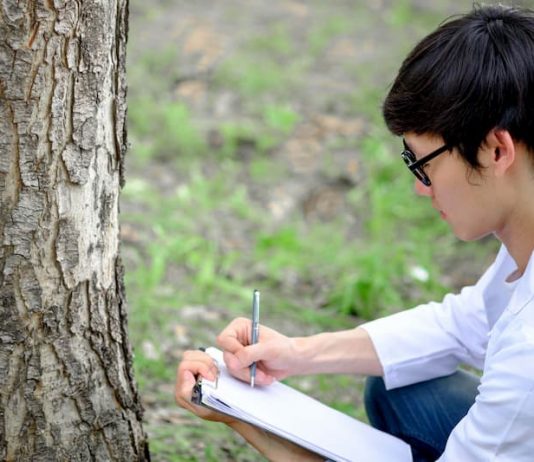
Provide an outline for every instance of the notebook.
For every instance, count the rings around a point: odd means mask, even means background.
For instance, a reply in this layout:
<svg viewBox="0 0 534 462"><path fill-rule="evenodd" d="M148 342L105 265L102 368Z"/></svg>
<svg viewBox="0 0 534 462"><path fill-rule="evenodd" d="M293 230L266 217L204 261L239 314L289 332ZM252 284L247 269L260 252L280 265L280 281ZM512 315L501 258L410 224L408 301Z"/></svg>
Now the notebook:
<svg viewBox="0 0 534 462"><path fill-rule="evenodd" d="M218 380L214 382L203 379L199 380L193 390L193 401L261 428L303 447L328 459L335 461L366 462L412 462L411 447L401 440L378 430L345 414L325 405L317 400L279 381L264 387L254 387L231 376L224 365L222 351L212 347L205 351L217 361L220 373Z"/></svg>

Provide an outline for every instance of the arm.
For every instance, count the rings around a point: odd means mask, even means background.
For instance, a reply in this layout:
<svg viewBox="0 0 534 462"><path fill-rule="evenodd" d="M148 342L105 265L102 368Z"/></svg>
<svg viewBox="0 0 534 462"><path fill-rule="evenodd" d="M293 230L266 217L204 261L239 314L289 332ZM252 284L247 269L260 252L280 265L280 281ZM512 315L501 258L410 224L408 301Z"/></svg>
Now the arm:
<svg viewBox="0 0 534 462"><path fill-rule="evenodd" d="M240 421L235 421L232 423L228 424L232 429L238 433L257 450L271 461L290 460L296 462L303 462L324 461L324 457L320 456L279 437L248 424Z"/></svg>
<svg viewBox="0 0 534 462"><path fill-rule="evenodd" d="M380 376L384 373L378 357L368 332L360 328L331 333L323 333L307 337L294 338L296 354L300 362L300 366L295 371L297 375L323 373L347 373Z"/></svg>
<svg viewBox="0 0 534 462"><path fill-rule="evenodd" d="M232 374L246 382L249 378L249 367L252 362L257 362L256 382L260 385L266 385L289 376L319 373L352 373L372 375L382 375L382 368L372 342L366 331L360 328L332 333L323 333L306 337L287 337L265 326L260 327L259 343L248 345L250 336L250 320L243 318L237 318L218 336L218 345L225 351L225 363Z"/></svg>
<svg viewBox="0 0 534 462"><path fill-rule="evenodd" d="M515 264L503 246L495 261L475 285L466 287L458 294L447 294L440 303L432 302L364 324L360 327L368 331L381 362L384 372L383 376L387 388L390 389L451 374L463 363L481 369L484 364L489 331L509 301L509 292L504 286L506 277L515 269Z"/></svg>

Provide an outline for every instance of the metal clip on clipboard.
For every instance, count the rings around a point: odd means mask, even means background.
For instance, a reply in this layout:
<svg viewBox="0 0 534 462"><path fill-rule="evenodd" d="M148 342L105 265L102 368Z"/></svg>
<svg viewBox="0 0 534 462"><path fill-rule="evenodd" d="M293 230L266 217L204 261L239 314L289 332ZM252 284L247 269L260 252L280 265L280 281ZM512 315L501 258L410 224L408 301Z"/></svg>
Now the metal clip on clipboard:
<svg viewBox="0 0 534 462"><path fill-rule="evenodd" d="M202 379L201 377L197 378L197 379L192 391L192 395L191 400L194 404L201 405L202 401Z"/></svg>
<svg viewBox="0 0 534 462"><path fill-rule="evenodd" d="M203 379L201 376L197 376L195 385L193 386L191 401L195 404L202 405L202 385ZM215 381L208 381L211 387L217 389L218 385L219 373L218 372ZM213 359L217 367L217 369L219 372L219 366L217 360ZM200 348L201 351L205 351L205 348Z"/></svg>

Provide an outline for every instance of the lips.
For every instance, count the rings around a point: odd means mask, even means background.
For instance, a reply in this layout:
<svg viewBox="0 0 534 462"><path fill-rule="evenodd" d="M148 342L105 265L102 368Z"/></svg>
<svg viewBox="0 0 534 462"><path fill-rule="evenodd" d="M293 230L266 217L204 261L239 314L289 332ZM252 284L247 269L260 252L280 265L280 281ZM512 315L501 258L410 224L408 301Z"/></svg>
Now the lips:
<svg viewBox="0 0 534 462"><path fill-rule="evenodd" d="M440 216L442 219L446 219L447 216L446 215L442 210L441 211L437 205L433 203L432 206L440 215Z"/></svg>

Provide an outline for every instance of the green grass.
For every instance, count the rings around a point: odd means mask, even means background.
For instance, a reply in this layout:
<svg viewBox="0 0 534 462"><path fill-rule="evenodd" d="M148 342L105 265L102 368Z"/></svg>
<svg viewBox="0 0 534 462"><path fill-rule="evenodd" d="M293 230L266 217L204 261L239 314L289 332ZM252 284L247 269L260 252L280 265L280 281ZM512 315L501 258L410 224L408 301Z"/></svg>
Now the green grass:
<svg viewBox="0 0 534 462"><path fill-rule="evenodd" d="M364 189L356 191L352 198L355 208L366 208L360 212L366 215L365 226L366 233L352 249L350 263L340 277L336 290L332 294L331 303L343 311L356 314L365 319L371 319L395 310L406 308L429 297L443 294L448 288L440 282L440 272L435 262L452 248L453 239L444 224L436 220L428 204L414 196L412 182L398 171L398 160L379 137L368 137L362 144L363 159L368 167L369 180ZM414 267L424 268L428 273L428 280L420 281L410 276ZM426 243L441 242L441 246L434 248Z"/></svg>
<svg viewBox="0 0 534 462"><path fill-rule="evenodd" d="M251 288L259 286L264 291L271 318L307 327L310 331L345 328L355 324L354 315L361 319L372 319L431 298L438 298L448 289L438 262L454 251L454 241L445 225L436 220L426 202L413 196L413 180L402 167L387 136L379 132L361 139L356 148L361 152L361 164L367 180L349 192L347 198L351 212L362 221L362 235L349 239L343 230L346 225L342 219L316 223L311 227L300 214L294 214L282 224L273 227L270 216L260 209L246 186L240 180L245 174L267 188L278 181L275 172L286 173L279 163L257 144L252 144L252 156L248 164L238 160L236 152L242 140L256 137L252 130L234 130L226 152L208 154L219 159L207 173L201 167L203 160L188 159L188 170L174 192L164 194L141 178L130 177L124 190L124 199L144 206L141 213L124 214L122 219L146 229L147 238L142 250L132 253L132 265L125 274L131 311L130 322L134 344L141 345L143 341L173 336L171 321L178 322L180 306L193 305L226 307L229 316L246 314L249 308ZM173 382L173 363L164 358L148 359L137 347L134 363L141 390L149 390L153 382ZM221 247L221 235L213 229L231 234L232 223L244 223L248 233L234 250ZM290 133L295 119L282 112L281 119L265 129L275 129L279 135ZM330 405L360 418L364 417L362 408L348 402L339 402L332 396ZM151 449L157 454L169 454L169 437L155 433ZM323 396L329 396L328 389L335 390L348 386L341 380L328 376L319 387ZM326 288L321 306L305 305L301 300L311 300L318 286ZM205 448L205 460L216 460L220 455L214 444ZM176 437L175 451L185 455L189 450L182 439ZM421 281L412 275L414 268L424 268L429 278ZM309 293L295 292L289 281L295 278L300 286L309 287ZM178 270L180 275L178 280L171 278ZM168 455L165 460L181 460ZM229 222L226 230L221 217ZM179 171L173 162L170 167Z"/></svg>
<svg viewBox="0 0 534 462"><path fill-rule="evenodd" d="M202 454L200 460L207 462L217 462L231 454L231 460L238 462L243 462L257 459L258 455L241 442L234 442L235 438L229 429L217 424L207 423L193 425L189 423L186 425L160 426L148 429L150 436L150 451L153 457L169 462L193 462L199 460L198 453Z"/></svg>
<svg viewBox="0 0 534 462"><path fill-rule="evenodd" d="M324 22L321 22L311 30L308 36L308 53L312 56L317 57L324 53L326 49L333 39L337 38L354 29L354 18L350 18L343 16L338 16L326 16Z"/></svg>
<svg viewBox="0 0 534 462"><path fill-rule="evenodd" d="M172 300L173 295L160 288L173 284L165 278L171 265L186 269L184 284L190 286L187 296L193 303L208 303L216 293L219 299L234 302L249 293L243 288L253 284L256 277L243 268L258 268L265 286L280 287L293 274L312 283L319 280L331 288L328 304L344 313L357 315L367 319L409 306L433 294L440 294L446 289L435 261L452 249L453 239L443 223L436 221L427 203L414 197L411 180L402 169L399 176L399 161L379 138L368 138L362 142L362 153L370 180L349 195L352 211L363 219L364 235L352 240L345 239L338 222L318 223L310 228L301 216L295 216L282 226L274 227L269 223L270 218L258 209L245 186L238 183L243 165L230 159L220 162L218 172L207 175L192 167L188 179L172 195L163 197L141 180L131 180L123 194L131 200L149 201L149 212L126 219L153 222L151 242L145 248L144 263L127 273L127 280L136 296L135 303L141 307L140 313L146 312L154 301ZM212 221L224 216L229 223L246 222L251 232L233 251L223 249L210 235L221 239L222 222ZM259 156L262 163L251 169L256 178L275 161ZM414 267L424 268L429 274L428 280L422 282L410 276ZM437 249L421 243L439 242ZM239 245L249 250L239 252ZM217 233L211 233L215 224Z"/></svg>
<svg viewBox="0 0 534 462"><path fill-rule="evenodd" d="M273 55L279 58L290 57L295 53L295 46L293 38L290 31L290 25L282 22L279 22L272 24L265 34L258 35L252 38L245 44L244 49L252 53L263 55Z"/></svg>
<svg viewBox="0 0 534 462"><path fill-rule="evenodd" d="M399 161L387 137L369 136L359 143L366 181L347 195L350 211L362 221L362 235L348 239L343 219L315 223L312 227L300 214L293 214L282 224L275 226L266 212L260 208L242 178L253 178L264 187L277 184L278 176L272 172L287 173L259 144L253 144L250 162L239 161L236 151L242 139L253 135L249 132L234 133L234 140L224 153L209 153L213 160L208 173L200 165L206 160L189 158L187 171L181 173L173 161L170 165L182 179L174 191L164 193L140 178L130 176L124 191L124 199L144 206L142 212L123 214L122 220L137 224L148 236L142 248L134 252L126 276L133 344L141 345L143 341L173 336L171 323L180 321L180 307L192 304L209 307L225 307L228 316L248 314L251 289L259 286L265 295L270 316L315 331L350 327L356 323L354 318L371 319L431 298L436 299L448 289L438 262L453 250L453 240L448 230L432 216L427 203L414 197L412 179ZM146 393L157 382L173 383L174 363L166 359L147 359L137 346L134 364L142 392ZM196 452L185 443L186 436L159 433L159 428L152 436L151 450L164 460L189 460L186 455ZM294 122L293 112L280 112L266 129L277 131L280 140L284 133L290 133ZM364 417L362 408L331 398L330 405L360 418ZM205 460L218 460L223 456L214 441L203 448ZM347 385L333 378L326 378L322 386L322 396L330 396L327 389L336 390ZM415 267L425 268L429 279L422 281L411 276ZM247 234L233 236L232 225L241 222ZM302 301L312 300L316 294L322 306L306 305ZM293 290L291 280L308 289L308 293ZM228 239L235 239L234 247L222 245ZM316 293L317 287L323 288L323 294ZM231 453L236 455L240 449L232 448Z"/></svg>
<svg viewBox="0 0 534 462"><path fill-rule="evenodd" d="M449 273L458 258L484 262L496 246L493 242L459 244L425 199L414 196L413 179L398 158L399 142L388 135L381 120L380 104L395 70L414 41L437 24L438 12L415 9L411 2L403 0L377 10L351 4L348 12L343 6L310 1L310 20L298 28L284 14L253 28L249 36L227 51L210 74L200 76L208 94L199 104L177 97L176 86L183 74L179 43L166 44L130 55L128 120L130 148L121 219L136 235L123 243L131 336L135 352L134 369L143 395L158 399L156 407L172 407L172 392L161 390L161 384L172 385L179 351L214 341L215 334L235 315L248 315L253 287L262 290L263 320L295 335L344 328L432 299L439 299L451 286ZM257 460L257 455L222 426L191 419L183 423L149 424L150 446L154 461ZM336 181L346 173L337 156L351 152L358 167L358 180L342 194L345 203L339 214L327 219L310 220L304 215L298 187L292 209L281 219L273 215L269 206L279 189L295 183L311 187L322 182ZM353 377L327 376L310 379L304 389L344 412L365 420L361 403L362 381ZM317 163L321 172L298 173L284 155L285 145L301 129L321 145ZM333 133L321 139L313 122L318 114L362 120L363 133L350 136ZM375 43L376 49L367 56L329 61L331 45L344 41ZM146 25L162 17L136 0ZM242 12L234 9L224 19L246 28ZM217 114L218 102L230 93L232 97L224 115ZM328 77L330 83L346 78L354 85L324 87ZM162 171L176 182L170 186L157 176ZM314 77L321 78L312 93L306 92ZM138 47L144 36L133 33L130 37ZM148 341L155 347L151 355L143 346ZM348 390L347 400L340 399L339 390ZM289 382L298 387L305 383L297 379Z"/></svg>
<svg viewBox="0 0 534 462"><path fill-rule="evenodd" d="M144 354L140 352L136 352L134 360L135 370L136 376L138 379L139 386L143 389L147 386L147 381L152 381L171 382L175 379L174 367L161 359L146 358Z"/></svg>

